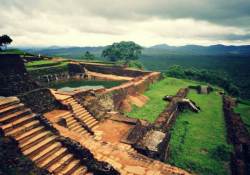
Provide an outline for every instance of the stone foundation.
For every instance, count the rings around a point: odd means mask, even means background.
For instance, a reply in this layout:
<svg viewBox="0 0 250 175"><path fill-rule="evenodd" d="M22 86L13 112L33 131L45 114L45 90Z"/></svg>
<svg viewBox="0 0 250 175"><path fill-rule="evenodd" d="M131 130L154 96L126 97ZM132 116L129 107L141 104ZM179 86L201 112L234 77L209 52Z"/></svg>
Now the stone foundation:
<svg viewBox="0 0 250 175"><path fill-rule="evenodd" d="M235 175L245 175L249 173L250 171L250 136L240 116L240 114L235 113L233 110L236 104L235 100L228 96L223 96L223 106L224 114L226 122L227 132L228 141L234 145L234 154L232 154L231 159L231 166L232 174Z"/></svg>

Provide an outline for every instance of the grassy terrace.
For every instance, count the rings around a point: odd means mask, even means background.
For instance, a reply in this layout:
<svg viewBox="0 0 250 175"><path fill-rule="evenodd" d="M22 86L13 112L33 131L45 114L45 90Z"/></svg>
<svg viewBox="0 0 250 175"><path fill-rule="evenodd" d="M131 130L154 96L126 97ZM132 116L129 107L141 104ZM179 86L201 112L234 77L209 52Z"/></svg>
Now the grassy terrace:
<svg viewBox="0 0 250 175"><path fill-rule="evenodd" d="M186 111L178 116L176 123L172 130L172 135L170 143L170 158L169 162L172 164L198 174L227 174L230 151L231 147L226 142L226 132L224 119L222 109L222 98L215 92L208 95L202 95L198 94L194 91L190 91L188 98L193 100L201 107L202 111L199 113L194 113L190 111ZM165 79L152 85L145 95L149 97L150 101L142 108L135 108L128 115L133 117L146 119L150 121L154 121L167 104L162 99L162 97L168 94L173 95L181 88L189 85L200 84L200 83L186 80L170 78Z"/></svg>
<svg viewBox="0 0 250 175"><path fill-rule="evenodd" d="M250 102L245 102L247 103L239 103L235 109L235 112L240 113L241 117L241 118L245 124L249 132L250 132Z"/></svg>
<svg viewBox="0 0 250 175"><path fill-rule="evenodd" d="M50 60L39 60L41 61L37 61L26 63L25 65L28 71L32 76L36 76L49 74L53 74L57 73L66 72L68 69L67 64L68 66L68 62L67 61L63 61L57 62Z"/></svg>
<svg viewBox="0 0 250 175"><path fill-rule="evenodd" d="M180 88L186 87L190 85L193 85L198 84L193 81L177 79L173 78L167 78L150 86L150 89L143 94L148 97L149 101L144 107L140 108L133 106L133 108L132 112L128 113L129 116L137 118L145 119L151 122L153 122L164 109L166 105L166 102L161 99L166 95L175 95Z"/></svg>

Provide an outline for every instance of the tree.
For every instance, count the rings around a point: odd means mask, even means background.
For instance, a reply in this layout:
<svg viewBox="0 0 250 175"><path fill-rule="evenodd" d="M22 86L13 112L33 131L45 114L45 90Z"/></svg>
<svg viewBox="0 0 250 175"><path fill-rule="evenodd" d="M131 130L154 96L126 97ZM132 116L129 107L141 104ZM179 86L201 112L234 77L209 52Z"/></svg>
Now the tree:
<svg viewBox="0 0 250 175"><path fill-rule="evenodd" d="M84 59L93 60L95 59L95 55L92 54L88 51L86 51L84 55Z"/></svg>
<svg viewBox="0 0 250 175"><path fill-rule="evenodd" d="M110 61L112 61L125 60L126 64L127 62L128 64L129 60L134 60L138 59L141 54L142 48L141 46L131 41L121 41L123 42L115 43L114 43L103 50L102 55L104 57L106 57L110 59Z"/></svg>
<svg viewBox="0 0 250 175"><path fill-rule="evenodd" d="M7 48L7 45L10 44L13 40L7 35L3 35L1 36L0 37L0 47L4 47L6 51Z"/></svg>

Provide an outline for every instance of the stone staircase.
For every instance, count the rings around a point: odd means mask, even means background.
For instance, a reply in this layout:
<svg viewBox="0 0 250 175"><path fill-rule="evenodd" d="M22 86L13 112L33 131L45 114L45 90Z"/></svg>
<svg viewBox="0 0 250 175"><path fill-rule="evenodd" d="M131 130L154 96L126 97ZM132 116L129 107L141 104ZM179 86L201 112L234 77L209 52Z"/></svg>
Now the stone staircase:
<svg viewBox="0 0 250 175"><path fill-rule="evenodd" d="M39 167L46 169L50 172L54 174L63 174L67 175L88 174L87 167L82 164L81 161L68 151L69 150L65 147L56 139L58 136L46 128L38 119L34 117L35 115L31 110L21 103L19 99L15 97L6 98L0 99L0 127L3 131L6 136L12 136L19 144L19 146L23 154L28 157Z"/></svg>
<svg viewBox="0 0 250 175"><path fill-rule="evenodd" d="M85 123L88 128L93 129L96 127L97 127L98 122L83 106L77 102L74 98L71 97L65 100L64 101L64 102L71 105L72 107L73 113L84 123ZM83 133L83 129L84 129L80 124L72 115L68 115L67 117L66 115L67 126L68 124L69 129L79 133Z"/></svg>

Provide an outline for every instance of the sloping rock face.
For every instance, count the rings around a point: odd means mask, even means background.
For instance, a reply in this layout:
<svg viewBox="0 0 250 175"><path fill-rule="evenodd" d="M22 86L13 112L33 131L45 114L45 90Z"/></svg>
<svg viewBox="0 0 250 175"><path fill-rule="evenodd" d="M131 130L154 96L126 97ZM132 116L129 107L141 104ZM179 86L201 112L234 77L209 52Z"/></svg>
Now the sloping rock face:
<svg viewBox="0 0 250 175"><path fill-rule="evenodd" d="M9 54L0 54L0 96L11 96L29 91L34 89L39 88L39 87L38 83L32 80L29 76L25 68L24 63L22 59L19 55Z"/></svg>

